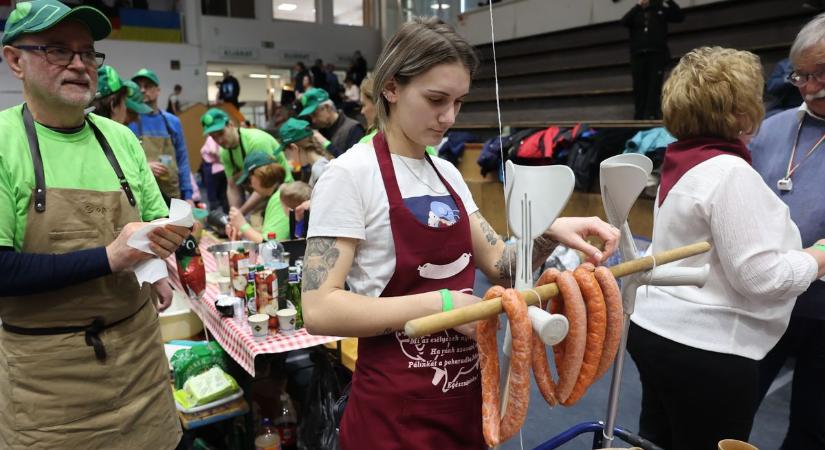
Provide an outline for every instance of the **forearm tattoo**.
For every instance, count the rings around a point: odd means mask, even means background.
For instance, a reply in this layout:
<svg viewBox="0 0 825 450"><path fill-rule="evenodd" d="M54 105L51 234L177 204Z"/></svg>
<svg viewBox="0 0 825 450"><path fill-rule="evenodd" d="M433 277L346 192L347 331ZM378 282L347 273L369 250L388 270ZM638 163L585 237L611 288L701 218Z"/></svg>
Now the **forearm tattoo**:
<svg viewBox="0 0 825 450"><path fill-rule="evenodd" d="M336 248L337 238L319 237L315 237L307 239L307 247L305 253L305 264L302 274L302 291L305 292L316 290L326 281L330 270L334 267L340 255L340 251Z"/></svg>
<svg viewBox="0 0 825 450"><path fill-rule="evenodd" d="M535 269L544 263L557 246L559 242L556 242L542 234L533 241L533 249L532 254L533 268Z"/></svg>
<svg viewBox="0 0 825 450"><path fill-rule="evenodd" d="M510 244L505 246L500 259L496 264L499 274L499 278L502 283L506 283L514 279L514 275L516 263L517 249L515 244Z"/></svg>

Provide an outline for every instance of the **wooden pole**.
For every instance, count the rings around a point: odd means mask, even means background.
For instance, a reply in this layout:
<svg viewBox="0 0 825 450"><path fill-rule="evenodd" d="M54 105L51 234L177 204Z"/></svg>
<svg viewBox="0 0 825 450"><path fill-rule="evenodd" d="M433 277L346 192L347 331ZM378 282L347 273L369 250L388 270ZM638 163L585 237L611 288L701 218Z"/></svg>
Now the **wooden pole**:
<svg viewBox="0 0 825 450"><path fill-rule="evenodd" d="M443 331L467 323L487 318L502 313L501 301L499 297L461 308L435 314L408 321L405 325L405 332L411 339ZM621 263L610 268L611 272L618 278L651 269L654 267L707 252L712 248L708 242L699 242L670 250L653 255ZM533 289L521 292L528 306L546 302L558 294L558 288L554 282ZM541 297L536 298L535 292Z"/></svg>

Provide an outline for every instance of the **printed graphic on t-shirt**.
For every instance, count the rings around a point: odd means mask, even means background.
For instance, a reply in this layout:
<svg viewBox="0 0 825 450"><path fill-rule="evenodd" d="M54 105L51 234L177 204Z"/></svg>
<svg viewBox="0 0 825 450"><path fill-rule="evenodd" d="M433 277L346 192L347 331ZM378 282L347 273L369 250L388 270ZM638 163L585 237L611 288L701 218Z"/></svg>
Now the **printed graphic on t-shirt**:
<svg viewBox="0 0 825 450"><path fill-rule="evenodd" d="M400 345L401 350L408 359L407 368L411 370L432 369L432 385L444 393L457 389L470 387L479 380L478 363L478 354L473 341L456 332L446 332L415 338L410 338L403 332L394 333Z"/></svg>
<svg viewBox="0 0 825 450"><path fill-rule="evenodd" d="M454 200L450 195L440 196L433 196L425 195L425 196L405 198L404 201L407 207L420 222L428 225L434 228L440 228L454 225L459 219L459 212Z"/></svg>

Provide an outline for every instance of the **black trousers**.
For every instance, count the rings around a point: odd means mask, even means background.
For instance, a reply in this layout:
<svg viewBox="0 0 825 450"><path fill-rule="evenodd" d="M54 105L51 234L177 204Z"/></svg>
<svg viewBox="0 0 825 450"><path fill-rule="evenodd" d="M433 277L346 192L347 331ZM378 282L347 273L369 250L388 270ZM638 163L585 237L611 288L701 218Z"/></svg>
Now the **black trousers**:
<svg viewBox="0 0 825 450"><path fill-rule="evenodd" d="M777 344L760 363L761 381L761 398L763 398L774 379L788 357L795 357L790 413L789 428L781 448L783 450L825 450L825 320L793 316L786 332Z"/></svg>
<svg viewBox="0 0 825 450"><path fill-rule="evenodd" d="M639 370L642 386L642 403L639 432L641 436L668 450L716 450L718 441L728 438L747 441L750 433L758 403L759 374L757 361L739 356L702 350L677 343L631 324L628 345L628 349Z"/></svg>
<svg viewBox="0 0 825 450"><path fill-rule="evenodd" d="M632 54L630 59L633 84L634 108L634 120L640 120L661 119L661 93L665 70L669 57L667 52L640 52Z"/></svg>

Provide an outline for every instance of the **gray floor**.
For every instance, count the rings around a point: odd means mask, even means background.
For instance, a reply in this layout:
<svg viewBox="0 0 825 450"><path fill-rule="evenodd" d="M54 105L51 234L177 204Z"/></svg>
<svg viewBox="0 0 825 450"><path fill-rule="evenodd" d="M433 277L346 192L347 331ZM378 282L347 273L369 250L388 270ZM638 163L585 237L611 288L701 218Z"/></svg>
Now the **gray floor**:
<svg viewBox="0 0 825 450"><path fill-rule="evenodd" d="M531 449L577 423L605 419L610 382L612 375L612 370L591 387L585 397L577 404L571 408L562 407L550 408L544 401L534 383L531 389L529 413L522 430L520 440L518 435L500 447L505 450ZM778 377L758 412L751 436L750 442L761 450L778 450L787 427L790 396L790 372L783 370ZM632 431L637 431L641 400L641 388L637 370L631 358L627 355L622 378L620 402L617 425ZM592 448L592 434L574 439L561 448L575 450ZM483 293L486 289L484 276L479 271L477 275L476 292Z"/></svg>

